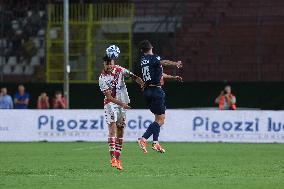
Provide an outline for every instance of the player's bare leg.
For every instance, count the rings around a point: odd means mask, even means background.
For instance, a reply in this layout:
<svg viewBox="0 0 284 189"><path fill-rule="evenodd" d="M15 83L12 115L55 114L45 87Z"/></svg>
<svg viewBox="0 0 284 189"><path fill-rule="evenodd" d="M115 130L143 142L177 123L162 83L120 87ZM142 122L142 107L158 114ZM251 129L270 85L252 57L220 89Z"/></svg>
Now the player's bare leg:
<svg viewBox="0 0 284 189"><path fill-rule="evenodd" d="M153 136L153 140L152 149L156 151L161 153L165 153L165 148L164 150L160 144L159 145L158 139L160 131L160 127L164 124L165 118L165 114L163 114L159 115L155 114L155 122L158 123L159 126L154 127Z"/></svg>
<svg viewBox="0 0 284 189"><path fill-rule="evenodd" d="M110 157L111 158L110 163L112 167L117 167L117 163L115 155L115 151L116 133L117 127L115 122L108 124L109 133L108 142L109 147Z"/></svg>
<svg viewBox="0 0 284 189"><path fill-rule="evenodd" d="M123 139L124 131L124 124L122 123L123 124L118 123L117 126L116 145L115 143L116 151L116 156L117 164L116 168L119 170L122 170L123 169L122 164L120 158L120 157L122 150Z"/></svg>

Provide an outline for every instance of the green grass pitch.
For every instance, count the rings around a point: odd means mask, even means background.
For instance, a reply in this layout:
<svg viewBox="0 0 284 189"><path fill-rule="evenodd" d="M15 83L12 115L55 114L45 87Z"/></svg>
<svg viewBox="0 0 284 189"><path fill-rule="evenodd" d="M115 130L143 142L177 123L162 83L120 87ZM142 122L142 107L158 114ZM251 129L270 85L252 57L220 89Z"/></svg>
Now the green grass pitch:
<svg viewBox="0 0 284 189"><path fill-rule="evenodd" d="M136 143L125 143L122 156L124 171L119 171L110 167L106 143L93 143L81 142L77 143L0 143L0 189L32 189L36 188L45 189L109 189L113 188L118 189L211 189L284 189L284 144L239 144L217 143L162 143L167 151L165 154L160 154L151 150L148 154L143 154L138 147Z"/></svg>

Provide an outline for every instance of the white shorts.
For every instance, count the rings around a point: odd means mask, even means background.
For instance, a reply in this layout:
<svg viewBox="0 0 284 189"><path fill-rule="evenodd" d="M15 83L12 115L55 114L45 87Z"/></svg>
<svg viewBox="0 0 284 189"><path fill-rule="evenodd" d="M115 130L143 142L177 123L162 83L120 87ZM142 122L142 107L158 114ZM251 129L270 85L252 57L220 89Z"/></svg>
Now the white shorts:
<svg viewBox="0 0 284 189"><path fill-rule="evenodd" d="M115 122L116 122L118 128L119 127L125 127L126 123L126 112L127 110L113 103L109 103L104 106L105 113L105 117L107 124L109 124Z"/></svg>

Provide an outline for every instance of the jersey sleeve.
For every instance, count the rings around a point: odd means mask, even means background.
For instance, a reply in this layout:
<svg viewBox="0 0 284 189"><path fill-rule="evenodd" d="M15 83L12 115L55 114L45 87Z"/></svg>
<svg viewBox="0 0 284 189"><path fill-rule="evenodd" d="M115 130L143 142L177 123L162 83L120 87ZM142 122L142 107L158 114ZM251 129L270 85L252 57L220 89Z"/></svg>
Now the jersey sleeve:
<svg viewBox="0 0 284 189"><path fill-rule="evenodd" d="M134 75L132 72L125 68L121 67L120 67L122 70L122 75L125 77L131 77L129 76Z"/></svg>
<svg viewBox="0 0 284 189"><path fill-rule="evenodd" d="M154 61L155 65L160 66L161 64L160 65L161 57L157 55L155 55Z"/></svg>
<svg viewBox="0 0 284 189"><path fill-rule="evenodd" d="M25 98L26 99L28 99L28 101L30 97L29 93L26 93Z"/></svg>
<svg viewBox="0 0 284 189"><path fill-rule="evenodd" d="M13 101L11 96L9 96L9 103L10 109L13 109L14 108Z"/></svg>
<svg viewBox="0 0 284 189"><path fill-rule="evenodd" d="M100 89L102 92L108 90L109 88L104 78L105 77L100 76L99 79L99 85Z"/></svg>
<svg viewBox="0 0 284 189"><path fill-rule="evenodd" d="M233 95L231 101L234 105L236 102L236 97L234 96Z"/></svg>
<svg viewBox="0 0 284 189"><path fill-rule="evenodd" d="M14 96L14 99L17 100L19 99L19 94L17 92Z"/></svg>

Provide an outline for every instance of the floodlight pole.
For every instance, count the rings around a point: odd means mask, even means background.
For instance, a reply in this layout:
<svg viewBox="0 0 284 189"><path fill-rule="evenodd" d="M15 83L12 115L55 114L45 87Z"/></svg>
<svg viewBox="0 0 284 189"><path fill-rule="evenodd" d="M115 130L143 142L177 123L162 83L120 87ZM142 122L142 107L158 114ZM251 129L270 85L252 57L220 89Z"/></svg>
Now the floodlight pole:
<svg viewBox="0 0 284 189"><path fill-rule="evenodd" d="M64 0L64 96L67 103L67 109L69 109L70 108L69 103L69 75L70 71L69 58L69 0Z"/></svg>

